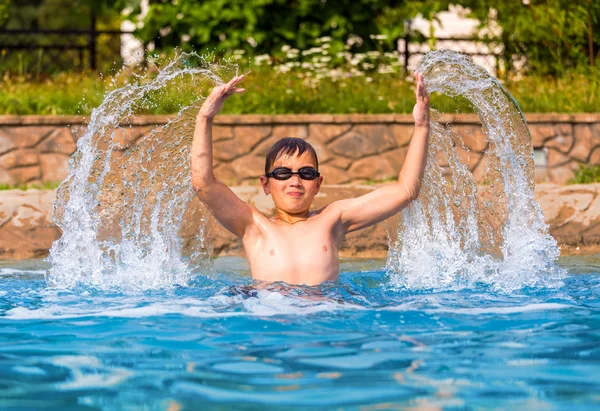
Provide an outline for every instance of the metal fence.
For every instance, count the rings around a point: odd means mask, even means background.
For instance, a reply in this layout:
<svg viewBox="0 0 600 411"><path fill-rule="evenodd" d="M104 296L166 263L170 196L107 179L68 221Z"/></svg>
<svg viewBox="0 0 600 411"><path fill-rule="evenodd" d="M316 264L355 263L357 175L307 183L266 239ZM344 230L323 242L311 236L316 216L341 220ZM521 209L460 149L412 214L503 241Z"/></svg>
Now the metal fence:
<svg viewBox="0 0 600 411"><path fill-rule="evenodd" d="M0 72L8 71L20 73L32 73L36 74L69 71L97 70L122 64L121 57L121 35L131 33L119 30L97 30L96 14L92 11L89 17L90 23L88 29L0 29Z"/></svg>
<svg viewBox="0 0 600 411"><path fill-rule="evenodd" d="M119 30L98 30L95 12L90 9L89 16L85 16L89 21L89 27L85 29L62 29L58 30L40 29L0 29L0 73L5 71L36 74L69 71L99 70L104 71L108 69L122 67L122 35L133 33ZM406 35L395 42L397 48L401 53L401 62L407 70L414 70L421 56L433 49L449 49L467 54L493 74L497 75L502 63L504 47L499 40L470 37L456 38L428 38L417 32L412 35Z"/></svg>

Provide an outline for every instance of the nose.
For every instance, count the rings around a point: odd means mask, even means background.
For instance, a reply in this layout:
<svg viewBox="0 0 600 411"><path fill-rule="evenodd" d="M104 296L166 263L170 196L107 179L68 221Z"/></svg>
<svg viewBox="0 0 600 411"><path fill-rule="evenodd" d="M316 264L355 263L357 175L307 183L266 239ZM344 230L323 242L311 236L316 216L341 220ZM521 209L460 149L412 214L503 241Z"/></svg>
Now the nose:
<svg viewBox="0 0 600 411"><path fill-rule="evenodd" d="M290 186L297 187L301 187L301 180L299 176L297 175L292 175L291 179L290 180Z"/></svg>

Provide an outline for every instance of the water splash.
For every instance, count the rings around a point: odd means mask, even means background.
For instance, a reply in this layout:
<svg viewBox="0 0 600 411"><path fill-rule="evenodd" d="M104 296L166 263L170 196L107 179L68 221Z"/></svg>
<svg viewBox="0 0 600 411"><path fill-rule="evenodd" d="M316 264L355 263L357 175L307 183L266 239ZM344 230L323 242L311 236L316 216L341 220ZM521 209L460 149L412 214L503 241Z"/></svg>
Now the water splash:
<svg viewBox="0 0 600 411"><path fill-rule="evenodd" d="M561 285L565 272L554 263L559 253L556 242L549 234L540 208L534 199L533 158L531 139L523 114L515 100L501 84L467 56L444 50L425 54L417 70L423 74L429 91L466 98L476 108L488 146L484 157L487 167L480 186L459 155L454 144L459 143L465 149L462 139L442 124L442 114L433 112L427 168L419 198L403 211L395 238L391 238L388 265L393 286L414 289L439 289L471 287L479 283L491 284L496 290L509 291L526 287L556 287Z"/></svg>
<svg viewBox="0 0 600 411"><path fill-rule="evenodd" d="M49 260L53 264L46 277L49 285L70 288L82 285L100 289L144 290L186 285L210 254L210 244L205 243L205 233L213 222L192 193L188 161L195 116L201 99L190 104L165 126L132 137L126 124L134 122L136 107L151 106L167 87L179 81L189 87L198 87L205 81L219 83L235 74L235 67L211 64L197 55L183 53L152 75L142 76L136 82L110 92L101 105L95 110L70 162L70 174L59 188L53 216L64 235L52 245ZM468 58L459 54L444 51L426 54L420 65L430 91L465 97L477 108L489 145L487 152L488 169L484 178L485 186L478 186L473 175L461 160L453 144L461 139L439 121L442 115L434 113L428 166L419 199L403 212L396 239L392 239L388 261L392 285L409 289L436 288L461 288L484 282L502 290L541 286L559 286L564 272L553 263L559 252L544 223L541 210L533 198L533 167L530 135L518 105L500 84ZM442 156L449 167L443 167L436 162ZM183 244L182 238L195 238L190 244Z"/></svg>
<svg viewBox="0 0 600 411"><path fill-rule="evenodd" d="M195 120L201 97L190 104L165 125L154 129L150 126L140 135L134 135L131 126L139 107L151 107L172 87L189 87L197 89L206 82L223 83L222 77L231 77L236 67L213 64L194 53L182 53L159 69L149 70L134 83L130 83L109 93L100 106L93 111L87 128L77 143L77 150L70 160L69 175L59 188L54 207L54 220L63 232L62 237L52 245L49 260L53 264L46 277L49 285L69 288L80 285L103 289L145 290L187 284L192 269L202 263L210 253L210 247L204 243L204 233L211 224L192 191L189 168L189 153ZM184 248L180 231L196 229L198 236Z"/></svg>

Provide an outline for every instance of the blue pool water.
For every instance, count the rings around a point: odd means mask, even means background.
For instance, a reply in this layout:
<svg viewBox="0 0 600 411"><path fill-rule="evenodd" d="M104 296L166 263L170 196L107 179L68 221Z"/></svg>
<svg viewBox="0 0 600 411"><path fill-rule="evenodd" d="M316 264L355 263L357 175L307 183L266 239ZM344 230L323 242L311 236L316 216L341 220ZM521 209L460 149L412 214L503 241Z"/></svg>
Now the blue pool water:
<svg viewBox="0 0 600 411"><path fill-rule="evenodd" d="M484 285L458 290L410 290L394 288L385 273L383 261L344 261L340 281L320 287L253 289L243 259L218 258L212 277L199 276L187 287L131 294L84 289L61 290L47 287L43 275L48 266L41 261L0 264L0 409L94 409L201 410L328 409L356 410L437 409L600 409L600 257L561 258L560 264L571 272L558 289L524 289L503 294Z"/></svg>

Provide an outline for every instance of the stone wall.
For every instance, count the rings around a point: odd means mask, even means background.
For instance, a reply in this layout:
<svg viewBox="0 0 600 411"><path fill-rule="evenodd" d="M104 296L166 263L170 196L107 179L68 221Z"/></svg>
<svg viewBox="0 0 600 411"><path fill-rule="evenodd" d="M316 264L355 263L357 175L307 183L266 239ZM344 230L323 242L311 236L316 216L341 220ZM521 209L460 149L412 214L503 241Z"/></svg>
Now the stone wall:
<svg viewBox="0 0 600 411"><path fill-rule="evenodd" d="M215 175L230 185L253 185L264 171L264 156L269 147L281 137L291 136L304 138L314 146L319 156L321 172L327 184L356 183L385 180L396 177L403 162L413 129L412 115L271 115L217 116L213 134L214 144ZM0 184L59 182L68 174L68 158L76 148L76 141L85 128L87 118L60 116L0 116ZM542 165L536 168L536 182L548 182L564 184L581 164L600 165L600 114L526 114L532 137L533 147L539 151ZM469 153L463 156L476 176L482 174L480 169L485 168L484 153L487 146L476 116L467 114L445 116L442 121L452 123L457 133L462 136ZM143 116L118 130L118 138L126 148L155 128L167 123L169 116Z"/></svg>
<svg viewBox="0 0 600 411"><path fill-rule="evenodd" d="M561 247L561 254L592 254L600 252L600 184L562 186L551 184L541 184L535 187L535 197L543 212L551 233ZM54 190L14 190L0 191L0 259L15 259L38 258L46 256L53 242L60 237L62 231L52 223L52 204L55 194ZM363 230L349 233L341 245L339 252L340 257L377 258L385 258L388 250L388 240L387 229L395 229L394 221L391 219ZM233 255L243 255L242 242L218 224L214 223L209 231L210 235L207 241L212 245L214 256ZM323 186L313 205L315 209L337 200L363 195L373 190L375 186ZM270 197L266 196L258 186L231 187L238 197L254 206L267 215L272 215L274 207ZM200 218L192 218L184 226L181 236L185 247L196 242L199 230ZM199 200L195 199L189 207L199 210Z"/></svg>

